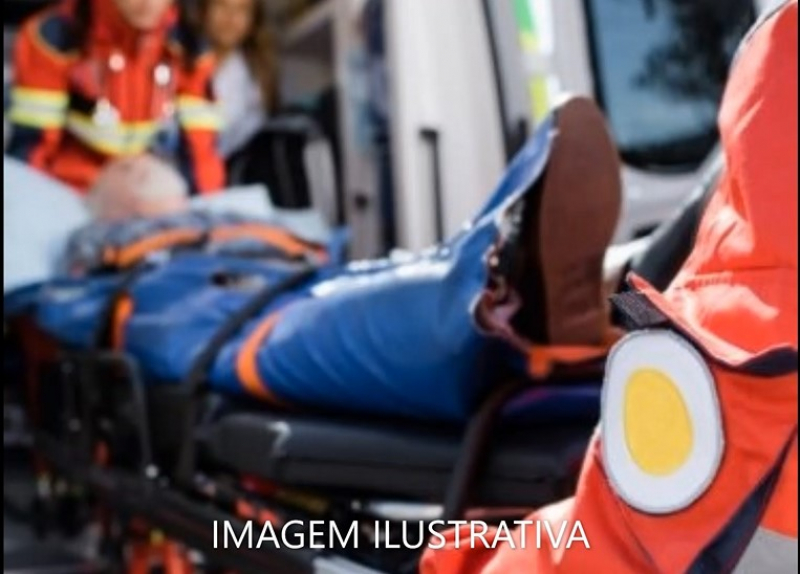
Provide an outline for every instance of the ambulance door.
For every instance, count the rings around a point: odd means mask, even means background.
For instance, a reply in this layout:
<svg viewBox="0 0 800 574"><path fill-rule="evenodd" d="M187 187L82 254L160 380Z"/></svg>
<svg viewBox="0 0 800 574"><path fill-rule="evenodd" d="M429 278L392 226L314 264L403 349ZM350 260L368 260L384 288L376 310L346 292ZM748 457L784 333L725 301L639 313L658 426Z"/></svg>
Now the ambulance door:
<svg viewBox="0 0 800 574"><path fill-rule="evenodd" d="M410 249L424 248L454 233L480 206L497 183L505 165L504 138L496 81L492 39L486 25L484 7L479 0L390 0L385 3L390 76L392 132L392 162L394 174L396 227L399 247Z"/></svg>
<svg viewBox="0 0 800 574"><path fill-rule="evenodd" d="M751 0L698 0L692 3L675 0L485 0L494 4L494 12L513 12L514 26L510 27L507 18L496 17L491 23L497 38L516 37L521 57L522 80L507 72L499 84L500 92L524 93L528 99L528 117L534 126L565 92L592 96L603 108L623 159L624 207L616 241L625 241L647 234L674 211L699 181L701 167L717 141L716 118L729 63L742 36L752 24L757 9ZM505 130L513 129L519 120L509 116L504 119ZM496 50L501 60L509 50L498 41Z"/></svg>

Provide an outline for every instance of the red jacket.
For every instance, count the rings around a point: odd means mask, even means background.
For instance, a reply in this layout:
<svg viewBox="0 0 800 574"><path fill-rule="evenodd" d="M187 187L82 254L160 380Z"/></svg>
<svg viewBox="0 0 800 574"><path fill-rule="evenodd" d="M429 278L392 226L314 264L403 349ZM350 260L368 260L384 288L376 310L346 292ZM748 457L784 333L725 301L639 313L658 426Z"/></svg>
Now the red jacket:
<svg viewBox="0 0 800 574"><path fill-rule="evenodd" d="M210 84L215 65L209 53L192 54L177 25L177 10L170 8L156 30L144 33L130 27L110 0L66 0L59 5L35 16L22 27L15 47L12 103L9 115L13 131L7 152L83 191L91 186L99 170L112 158L152 151L158 137L171 122L176 125L177 145L173 152L193 191L203 193L221 189L224 185L224 167L215 147L220 117L212 100ZM82 1L91 16L82 40L78 38L78 20L75 15Z"/></svg>
<svg viewBox="0 0 800 574"><path fill-rule="evenodd" d="M450 532L447 547L426 553L422 566L423 574L595 573L599 574L756 573L797 572L798 498L798 390L797 367L798 305L797 264L798 234L798 43L797 0L792 0L763 22L745 44L729 83L719 121L727 163L725 175L704 217L693 253L672 286L663 294L635 279L636 291L617 299L637 330L617 346L609 358L604 388L601 428L587 453L576 497L541 510L528 520L563 536L559 544L545 537L539 542L535 525L515 532L513 545L503 538L496 549L475 548L456 545L457 531Z"/></svg>

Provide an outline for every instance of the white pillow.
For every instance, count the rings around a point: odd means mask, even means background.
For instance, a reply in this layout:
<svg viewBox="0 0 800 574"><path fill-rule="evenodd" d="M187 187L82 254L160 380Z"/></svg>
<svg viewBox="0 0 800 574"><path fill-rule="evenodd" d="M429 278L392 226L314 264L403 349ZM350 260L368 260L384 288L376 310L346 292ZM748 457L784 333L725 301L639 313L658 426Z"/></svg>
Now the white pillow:
<svg viewBox="0 0 800 574"><path fill-rule="evenodd" d="M89 221L89 213L81 197L70 188L16 159L4 156L3 178L4 215L4 293L53 278L70 235Z"/></svg>
<svg viewBox="0 0 800 574"><path fill-rule="evenodd" d="M204 196L198 196L192 199L192 208L210 213L231 213L265 219L271 219L274 214L274 207L269 198L267 188L262 185L244 186L227 188L223 192Z"/></svg>
<svg viewBox="0 0 800 574"><path fill-rule="evenodd" d="M257 218L276 223L283 226L298 236L308 240L324 243L330 240L332 231L322 214L312 209L297 210L276 208L271 201L266 187L262 185L245 186L228 188L221 193L197 197L192 200L192 208L212 213L233 213Z"/></svg>

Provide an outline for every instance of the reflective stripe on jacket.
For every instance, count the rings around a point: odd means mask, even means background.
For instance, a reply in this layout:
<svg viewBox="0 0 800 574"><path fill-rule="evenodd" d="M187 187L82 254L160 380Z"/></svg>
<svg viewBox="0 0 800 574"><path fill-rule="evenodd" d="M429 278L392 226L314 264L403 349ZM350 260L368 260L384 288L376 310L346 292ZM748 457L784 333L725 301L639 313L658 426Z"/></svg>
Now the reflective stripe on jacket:
<svg viewBox="0 0 800 574"><path fill-rule="evenodd" d="M146 33L137 32L124 21L112 2L105 0L66 0L34 17L22 27L16 43L14 57L14 77L9 114L12 130L9 153L83 191L91 186L99 170L111 158L153 151L159 134L174 125L181 137L175 157L195 192L217 191L224 186L223 164L215 146L221 118L211 97L213 59L206 53L188 58L189 49L177 26L175 9L170 10L156 30ZM90 5L90 26L83 46L78 45L74 12L81 1Z"/></svg>

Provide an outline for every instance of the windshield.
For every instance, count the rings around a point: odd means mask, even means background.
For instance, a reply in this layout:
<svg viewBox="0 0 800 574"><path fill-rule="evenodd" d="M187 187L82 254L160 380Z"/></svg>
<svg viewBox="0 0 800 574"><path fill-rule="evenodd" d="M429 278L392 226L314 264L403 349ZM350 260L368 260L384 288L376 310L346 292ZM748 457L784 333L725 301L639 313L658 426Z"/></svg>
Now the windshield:
<svg viewBox="0 0 800 574"><path fill-rule="evenodd" d="M647 169L693 170L705 159L717 140L716 118L730 63L740 40L754 21L752 0L585 0L587 21L589 26L597 98L604 107L624 160L630 165Z"/></svg>

